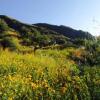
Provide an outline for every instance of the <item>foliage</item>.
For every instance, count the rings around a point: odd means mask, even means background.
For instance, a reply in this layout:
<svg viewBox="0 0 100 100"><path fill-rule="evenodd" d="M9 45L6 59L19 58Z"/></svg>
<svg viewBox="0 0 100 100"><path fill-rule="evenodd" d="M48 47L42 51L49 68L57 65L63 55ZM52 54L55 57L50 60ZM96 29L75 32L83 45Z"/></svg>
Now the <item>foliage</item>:
<svg viewBox="0 0 100 100"><path fill-rule="evenodd" d="M1 50L0 55L0 99L3 100L35 100L39 99L48 100L84 100L92 100L90 99L96 100L100 99L99 97L100 89L100 77L99 79L100 73L100 68L95 66L95 67L92 68L88 67L84 67L80 70L75 62L76 61L71 60L69 56L71 51L72 52L76 49L72 48L67 48L69 49L59 50L38 50L35 55L31 53L32 54L24 54L24 55L19 53L19 54L14 52L10 52L6 50L4 51Z"/></svg>
<svg viewBox="0 0 100 100"><path fill-rule="evenodd" d="M18 40L13 38L6 37L1 40L1 45L2 45L4 50L7 48L9 48L13 50L16 50L18 48L19 44L18 45Z"/></svg>
<svg viewBox="0 0 100 100"><path fill-rule="evenodd" d="M100 98L100 43L100 37L99 37L95 39L87 32L79 31L69 28L65 26L59 26L44 24L40 24L30 25L22 23L18 21L5 16L0 16L0 100L99 100Z"/></svg>
<svg viewBox="0 0 100 100"><path fill-rule="evenodd" d="M5 38L6 35L8 35L9 38L15 38L15 37L19 40L21 40L20 45L25 46L30 46L39 45L41 47L52 45L58 44L59 45L64 45L69 46L70 44L74 46L76 46L83 45L84 39L88 39L93 40L94 38L91 34L87 32L79 31L73 29L65 26L60 26L45 24L39 24L31 25L23 23L20 22L16 20L6 16L2 15L0 15L0 39L3 38ZM9 33L10 33L12 34L7 34ZM79 43L80 42L82 43Z"/></svg>
<svg viewBox="0 0 100 100"><path fill-rule="evenodd" d="M9 29L8 25L6 23L3 19L0 19L0 30L1 32L6 30Z"/></svg>

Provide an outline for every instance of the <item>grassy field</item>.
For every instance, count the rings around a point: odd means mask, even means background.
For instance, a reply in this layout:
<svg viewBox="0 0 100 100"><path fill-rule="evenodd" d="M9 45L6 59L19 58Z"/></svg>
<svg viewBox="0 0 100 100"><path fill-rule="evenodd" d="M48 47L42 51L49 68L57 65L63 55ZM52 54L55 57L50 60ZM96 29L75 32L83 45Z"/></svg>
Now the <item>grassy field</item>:
<svg viewBox="0 0 100 100"><path fill-rule="evenodd" d="M70 54L76 50L72 48L68 48L70 49L58 50L37 50L35 56L34 53L30 54L20 54L13 52L9 52L8 50L2 51L1 49L0 54L0 100L100 100L100 68L97 66L91 67L85 66L84 68L80 68L76 62L70 58ZM76 55L79 56L79 54Z"/></svg>

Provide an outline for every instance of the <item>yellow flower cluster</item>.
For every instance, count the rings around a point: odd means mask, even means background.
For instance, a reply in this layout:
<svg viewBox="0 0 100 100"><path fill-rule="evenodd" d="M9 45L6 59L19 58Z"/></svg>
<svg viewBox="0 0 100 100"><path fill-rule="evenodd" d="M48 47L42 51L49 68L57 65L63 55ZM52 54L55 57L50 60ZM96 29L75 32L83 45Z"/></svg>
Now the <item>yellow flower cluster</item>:
<svg viewBox="0 0 100 100"><path fill-rule="evenodd" d="M75 51L71 48L63 51L51 50L45 51L47 50L42 51L38 51L36 55L30 54L24 54L26 55L15 53L16 52L2 51L0 53L0 100L16 100L14 99L21 100L37 100L41 98L41 99L46 100L55 100L56 97L56 100L66 100L67 96L68 98L68 100L70 100L71 96L73 96L73 92L75 92L77 95L76 91L78 90L78 91L84 98L84 94L86 98L87 96L87 94L88 88L86 88L86 84L84 84L83 80L85 80L85 79L78 76L78 74L74 73L75 69L77 68L75 62L72 60L68 58L70 53L70 52ZM94 83L98 85L100 82L99 78L98 80L94 80ZM80 52L79 53L78 51L77 56L80 56Z"/></svg>

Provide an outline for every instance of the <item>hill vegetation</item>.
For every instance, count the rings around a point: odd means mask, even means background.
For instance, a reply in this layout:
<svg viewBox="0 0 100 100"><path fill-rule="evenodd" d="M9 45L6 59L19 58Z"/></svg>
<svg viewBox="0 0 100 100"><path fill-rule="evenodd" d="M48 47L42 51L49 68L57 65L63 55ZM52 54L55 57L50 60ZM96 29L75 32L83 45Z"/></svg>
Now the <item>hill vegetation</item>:
<svg viewBox="0 0 100 100"><path fill-rule="evenodd" d="M14 46L14 43L16 40L17 46L21 47L24 46L30 47L28 46L37 46L42 47L49 46L57 44L58 45L71 46L71 45L75 46L79 46L77 44L79 41L81 46L82 45L84 44L81 44L83 40L83 43L85 39L88 39L93 40L94 38L90 33L79 30L79 31L73 29L65 26L60 26L45 24L35 24L33 25L25 24L21 22L6 16L2 15L0 15L0 40L1 40L0 44L5 47L3 48L10 46L11 48L11 45L6 45L5 46L4 41L8 43L10 42L11 44L11 41L7 42L5 38L8 38L12 40L12 43ZM14 39L15 41L13 42ZM3 44L2 42L3 40Z"/></svg>
<svg viewBox="0 0 100 100"><path fill-rule="evenodd" d="M26 24L16 20L3 15L0 15L0 100L100 100L100 37L95 37L90 34L90 33L82 31L80 31L64 26L60 26L45 24L36 24L32 25Z"/></svg>

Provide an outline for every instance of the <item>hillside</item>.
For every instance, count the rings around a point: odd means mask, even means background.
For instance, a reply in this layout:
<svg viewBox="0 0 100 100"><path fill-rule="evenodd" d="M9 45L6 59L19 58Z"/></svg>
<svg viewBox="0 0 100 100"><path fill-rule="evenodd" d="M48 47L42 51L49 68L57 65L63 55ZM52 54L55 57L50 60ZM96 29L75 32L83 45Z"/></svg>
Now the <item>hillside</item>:
<svg viewBox="0 0 100 100"><path fill-rule="evenodd" d="M52 25L44 23L39 23L34 25L37 25L35 26L43 27L47 29L49 29L61 34L62 34L67 37L73 39L78 39L76 38L85 39L92 39L93 37L89 32L85 32L81 30L76 30L66 26L62 25L58 26L56 25Z"/></svg>
<svg viewBox="0 0 100 100"><path fill-rule="evenodd" d="M100 36L96 37L93 37L90 33L78 30L73 29L69 27L64 26L60 26L47 24L42 24L44 23L30 25L30 24L23 23L19 21L9 17L2 15L0 15L0 100L100 100Z"/></svg>
<svg viewBox="0 0 100 100"><path fill-rule="evenodd" d="M90 33L79 30L76 30L69 27L64 26L60 26L45 24L35 24L31 25L29 24L23 23L19 21L4 15L0 15L0 45L4 47L2 48L11 47L20 48L24 46L28 47L33 46L39 45L37 46L42 47L50 46L55 44L62 45L67 45L65 46L72 45L77 45L78 40L90 39L93 40L94 38Z"/></svg>

